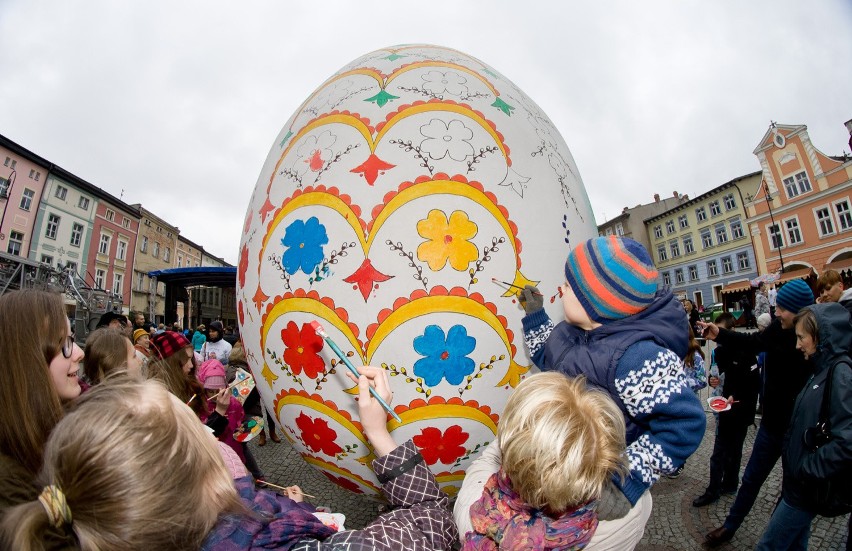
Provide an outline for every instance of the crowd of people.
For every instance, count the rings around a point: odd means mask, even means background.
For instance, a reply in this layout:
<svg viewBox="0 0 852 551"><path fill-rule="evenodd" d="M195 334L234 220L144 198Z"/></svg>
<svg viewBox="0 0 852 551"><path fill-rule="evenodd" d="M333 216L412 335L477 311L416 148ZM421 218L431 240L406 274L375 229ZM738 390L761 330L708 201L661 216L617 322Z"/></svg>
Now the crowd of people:
<svg viewBox="0 0 852 551"><path fill-rule="evenodd" d="M527 376L508 399L495 439L469 467L453 508L412 441L397 443L387 428L387 414L371 390L390 404L393 396L387 370L366 365L347 375L358 389L359 420L376 456L371 464L390 508L361 530L338 530L325 514L306 502L298 485L278 493L264 489L263 475L247 446L233 437L244 417L265 415L256 390L242 403L227 388L240 369L249 370L239 338L216 320L193 331L147 325L143 314L106 314L80 349L58 295L37 291L13 291L0 296L0 364L5 383L0 388L0 541L10 549L415 549L632 549L640 542L653 507L651 489L661 477L676 478L704 436L707 417L696 391L708 384L727 407L720 409L707 489L692 505L709 506L724 493L738 493L726 523L707 535L712 546L730 540L743 522L776 460L783 457L783 493L758 549L805 549L813 516L849 512L852 455L852 325L842 280L827 272L818 281L817 299L803 280L789 281L778 291L774 318L760 333L733 332L730 315L723 314L713 323L700 321L692 304L682 304L660 280L646 249L633 240L611 236L592 239L575 247L566 260L561 291L564 320L554 323L544 310L543 294L532 285L519 292L524 338L531 359L541 372ZM739 478L745 435L754 420L758 395L764 412L741 484ZM717 341L713 355L706 359L697 335ZM271 440L279 441L270 411L265 413Z"/></svg>

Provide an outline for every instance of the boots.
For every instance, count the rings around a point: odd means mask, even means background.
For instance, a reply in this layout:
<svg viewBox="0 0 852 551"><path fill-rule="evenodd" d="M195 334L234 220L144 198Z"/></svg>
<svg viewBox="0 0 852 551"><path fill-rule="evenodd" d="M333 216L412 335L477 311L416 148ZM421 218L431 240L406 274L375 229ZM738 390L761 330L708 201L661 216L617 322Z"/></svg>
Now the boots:
<svg viewBox="0 0 852 551"><path fill-rule="evenodd" d="M257 441L258 446L265 446L266 444L266 433L262 429L258 437L258 443Z"/></svg>
<svg viewBox="0 0 852 551"><path fill-rule="evenodd" d="M281 443L281 439L280 438L277 434L277 432L275 428L270 428L270 438L273 442L277 443Z"/></svg>

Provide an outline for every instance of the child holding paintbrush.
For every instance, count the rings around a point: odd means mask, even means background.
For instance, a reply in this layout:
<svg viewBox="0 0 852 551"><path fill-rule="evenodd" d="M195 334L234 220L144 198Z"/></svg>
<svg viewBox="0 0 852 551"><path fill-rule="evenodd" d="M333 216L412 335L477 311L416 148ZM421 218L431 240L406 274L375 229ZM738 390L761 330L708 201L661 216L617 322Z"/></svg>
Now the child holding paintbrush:
<svg viewBox="0 0 852 551"><path fill-rule="evenodd" d="M204 388L205 392L204 399L210 402L216 400L223 389L227 389L224 366L216 358L202 363L197 370L197 378ZM227 420L227 427L217 438L233 449L247 467L249 467L246 456L247 448L242 444L234 439L233 435L244 419L244 412L241 402L229 394L229 404L225 416ZM206 422L206 415L201 417L201 422Z"/></svg>

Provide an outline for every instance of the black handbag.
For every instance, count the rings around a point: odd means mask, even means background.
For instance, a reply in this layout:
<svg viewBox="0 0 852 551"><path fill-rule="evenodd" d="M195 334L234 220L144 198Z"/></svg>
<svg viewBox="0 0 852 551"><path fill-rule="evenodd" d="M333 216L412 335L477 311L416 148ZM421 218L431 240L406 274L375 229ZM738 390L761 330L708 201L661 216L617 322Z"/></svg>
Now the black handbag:
<svg viewBox="0 0 852 551"><path fill-rule="evenodd" d="M816 511L820 516L829 517L844 515L852 511L852 469L847 468L844 472L839 473L828 479L821 480L817 482L819 498ZM816 425L807 429L803 435L804 444L808 451L813 452L830 442L834 438L831 432L830 413L830 399L835 366L842 362L838 362L830 367L824 387L819 418Z"/></svg>

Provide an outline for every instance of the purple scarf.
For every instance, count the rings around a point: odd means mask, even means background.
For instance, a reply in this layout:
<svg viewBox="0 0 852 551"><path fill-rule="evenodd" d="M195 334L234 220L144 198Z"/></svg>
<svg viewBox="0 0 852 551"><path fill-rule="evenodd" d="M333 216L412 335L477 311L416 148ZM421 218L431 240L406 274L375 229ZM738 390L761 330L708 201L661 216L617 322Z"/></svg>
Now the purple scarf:
<svg viewBox="0 0 852 551"><path fill-rule="evenodd" d="M567 511L554 520L541 511L526 504L511 487L511 483L502 469L490 477L484 488L482 497L469 508L474 531L466 533L462 551L510 549L567 550L583 549L589 542L598 524L594 500Z"/></svg>

